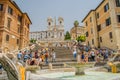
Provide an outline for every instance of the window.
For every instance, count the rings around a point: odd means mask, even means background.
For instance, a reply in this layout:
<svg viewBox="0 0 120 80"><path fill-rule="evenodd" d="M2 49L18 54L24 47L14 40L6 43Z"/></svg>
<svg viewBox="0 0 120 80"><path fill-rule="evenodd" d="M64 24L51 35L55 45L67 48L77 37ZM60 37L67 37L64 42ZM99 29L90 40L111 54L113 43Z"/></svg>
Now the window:
<svg viewBox="0 0 120 80"><path fill-rule="evenodd" d="M19 39L17 39L16 43L19 44Z"/></svg>
<svg viewBox="0 0 120 80"><path fill-rule="evenodd" d="M4 10L3 9L3 4L0 4L0 11Z"/></svg>
<svg viewBox="0 0 120 80"><path fill-rule="evenodd" d="M86 37L90 36L89 35L87 31L86 33Z"/></svg>
<svg viewBox="0 0 120 80"><path fill-rule="evenodd" d="M94 39L92 39L92 44L94 44Z"/></svg>
<svg viewBox="0 0 120 80"><path fill-rule="evenodd" d="M13 9L10 7L8 7L8 13L12 15L13 13Z"/></svg>
<svg viewBox="0 0 120 80"><path fill-rule="evenodd" d="M100 42L102 42L102 37L100 37Z"/></svg>
<svg viewBox="0 0 120 80"><path fill-rule="evenodd" d="M48 25L50 26L51 24L49 21Z"/></svg>
<svg viewBox="0 0 120 80"><path fill-rule="evenodd" d="M111 31L109 34L110 39L112 39L113 38L112 33Z"/></svg>
<svg viewBox="0 0 120 80"><path fill-rule="evenodd" d="M98 14L97 12L96 17L99 18L99 13Z"/></svg>
<svg viewBox="0 0 120 80"><path fill-rule="evenodd" d="M104 7L104 12L107 12L109 9L109 4L107 3Z"/></svg>
<svg viewBox="0 0 120 80"><path fill-rule="evenodd" d="M9 35L6 35L6 41L9 41Z"/></svg>
<svg viewBox="0 0 120 80"><path fill-rule="evenodd" d="M47 31L46 34L46 39L48 36L47 35Z"/></svg>
<svg viewBox="0 0 120 80"><path fill-rule="evenodd" d="M92 22L92 17L90 17L90 22Z"/></svg>
<svg viewBox="0 0 120 80"><path fill-rule="evenodd" d="M120 15L117 15L117 19L120 24Z"/></svg>
<svg viewBox="0 0 120 80"><path fill-rule="evenodd" d="M101 25L100 23L97 27L97 31L101 31Z"/></svg>
<svg viewBox="0 0 120 80"><path fill-rule="evenodd" d="M88 47L90 45L88 40Z"/></svg>
<svg viewBox="0 0 120 80"><path fill-rule="evenodd" d="M18 16L18 21L21 22L22 20L22 18L19 14Z"/></svg>
<svg viewBox="0 0 120 80"><path fill-rule="evenodd" d="M50 32L49 35L50 37Z"/></svg>
<svg viewBox="0 0 120 80"><path fill-rule="evenodd" d="M91 34L93 34L93 28L91 28Z"/></svg>
<svg viewBox="0 0 120 80"><path fill-rule="evenodd" d="M29 28L29 24L27 24L28 30Z"/></svg>
<svg viewBox="0 0 120 80"><path fill-rule="evenodd" d="M60 36L62 36L62 32L60 32Z"/></svg>
<svg viewBox="0 0 120 80"><path fill-rule="evenodd" d="M8 29L10 29L11 23L11 19L9 18L8 17L7 24Z"/></svg>
<svg viewBox="0 0 120 80"><path fill-rule="evenodd" d="M116 7L120 7L120 0L115 0L116 2Z"/></svg>
<svg viewBox="0 0 120 80"><path fill-rule="evenodd" d="M18 27L18 33L20 33L20 27Z"/></svg>
<svg viewBox="0 0 120 80"><path fill-rule="evenodd" d="M87 21L86 24L85 22L86 26L88 26Z"/></svg>
<svg viewBox="0 0 120 80"><path fill-rule="evenodd" d="M111 23L111 19L110 16L107 20L106 18L106 26L109 26Z"/></svg>
<svg viewBox="0 0 120 80"><path fill-rule="evenodd" d="M62 21L60 21L60 24L62 24Z"/></svg>

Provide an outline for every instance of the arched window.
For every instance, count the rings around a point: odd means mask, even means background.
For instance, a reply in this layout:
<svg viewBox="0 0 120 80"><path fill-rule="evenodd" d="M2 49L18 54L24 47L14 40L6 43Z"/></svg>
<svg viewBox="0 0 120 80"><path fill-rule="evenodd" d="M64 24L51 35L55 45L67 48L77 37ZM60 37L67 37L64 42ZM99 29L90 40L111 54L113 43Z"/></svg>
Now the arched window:
<svg viewBox="0 0 120 80"><path fill-rule="evenodd" d="M49 21L48 25L50 26L51 24Z"/></svg>
<svg viewBox="0 0 120 80"><path fill-rule="evenodd" d="M62 32L60 32L60 36L62 36Z"/></svg>
<svg viewBox="0 0 120 80"><path fill-rule="evenodd" d="M9 41L9 35L6 35L6 41Z"/></svg>
<svg viewBox="0 0 120 80"><path fill-rule="evenodd" d="M62 21L60 21L60 24L62 24Z"/></svg>

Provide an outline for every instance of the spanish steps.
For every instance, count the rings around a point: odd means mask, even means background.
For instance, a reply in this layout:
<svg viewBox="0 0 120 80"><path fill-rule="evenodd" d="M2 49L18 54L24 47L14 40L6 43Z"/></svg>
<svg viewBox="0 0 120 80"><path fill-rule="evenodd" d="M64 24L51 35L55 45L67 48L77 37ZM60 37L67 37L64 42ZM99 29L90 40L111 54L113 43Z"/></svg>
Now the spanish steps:
<svg viewBox="0 0 120 80"><path fill-rule="evenodd" d="M52 50L53 48L56 54L56 60L53 64L50 58L49 61L49 63L52 63L53 68L63 68L64 67L64 63L67 62L76 62L76 59L73 58L72 49L70 49L66 47L50 47ZM47 69L48 67L48 65L44 64L43 67L43 69ZM37 45L36 46L34 50L36 49L40 49L41 47Z"/></svg>

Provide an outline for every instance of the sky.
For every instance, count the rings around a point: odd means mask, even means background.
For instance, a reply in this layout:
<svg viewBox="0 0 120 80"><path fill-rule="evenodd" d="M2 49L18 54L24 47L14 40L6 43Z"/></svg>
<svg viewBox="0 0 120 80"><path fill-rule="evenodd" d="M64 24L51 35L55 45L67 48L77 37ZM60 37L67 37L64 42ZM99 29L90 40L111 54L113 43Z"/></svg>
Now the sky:
<svg viewBox="0 0 120 80"><path fill-rule="evenodd" d="M43 31L47 30L47 18L51 16L54 20L55 17L57 21L58 17L63 17L64 21L64 25L65 31L70 31L70 29L74 26L73 24L75 20L78 20L79 21L79 25L81 26L84 24L80 22L83 20L83 19L88 13L91 9L95 9L100 3L103 0L14 0L23 12L27 12L32 22L32 26L31 24L30 29L31 32L36 31Z"/></svg>

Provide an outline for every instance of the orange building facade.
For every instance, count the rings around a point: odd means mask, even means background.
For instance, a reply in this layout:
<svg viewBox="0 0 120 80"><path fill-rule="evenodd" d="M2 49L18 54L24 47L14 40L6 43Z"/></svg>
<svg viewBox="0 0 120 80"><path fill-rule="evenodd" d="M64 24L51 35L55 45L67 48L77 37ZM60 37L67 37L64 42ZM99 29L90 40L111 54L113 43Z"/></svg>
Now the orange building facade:
<svg viewBox="0 0 120 80"><path fill-rule="evenodd" d="M77 37L83 35L85 35L85 27L81 26L75 27L75 26L70 29L71 40L76 40Z"/></svg>
<svg viewBox="0 0 120 80"><path fill-rule="evenodd" d="M117 47L115 46L119 45L120 47L120 40L119 42L120 38L120 0L103 0L97 7L95 10L91 10L86 16L83 20L82 22L85 24L86 30L86 44L91 46L98 47L106 47L112 49L116 49Z"/></svg>
<svg viewBox="0 0 120 80"><path fill-rule="evenodd" d="M28 13L23 13L14 1L10 0L0 0L0 50L1 48L3 52L9 52L15 50L21 49L26 47L27 45L28 47L29 41L29 33L31 21L27 14Z"/></svg>

